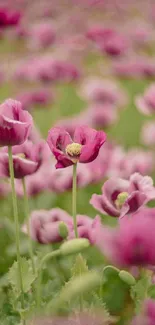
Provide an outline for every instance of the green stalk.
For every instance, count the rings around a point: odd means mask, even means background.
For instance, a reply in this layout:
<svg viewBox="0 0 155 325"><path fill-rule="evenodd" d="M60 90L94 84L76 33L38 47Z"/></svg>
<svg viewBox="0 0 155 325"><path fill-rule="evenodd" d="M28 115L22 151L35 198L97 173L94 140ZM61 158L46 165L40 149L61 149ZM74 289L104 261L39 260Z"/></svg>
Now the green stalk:
<svg viewBox="0 0 155 325"><path fill-rule="evenodd" d="M12 191L12 195L13 211L14 216L15 232L16 247L17 257L18 270L20 287L21 291L21 297L22 309L24 309L24 292L23 287L22 270L21 262L20 249L20 238L19 231L20 233L19 220L17 204L17 200L15 188L14 175L13 161L12 154L12 147L10 146L8 146L9 164L10 175ZM23 325L26 325L26 322L24 318L23 321Z"/></svg>
<svg viewBox="0 0 155 325"><path fill-rule="evenodd" d="M24 205L25 215L27 230L28 237L29 243L29 253L31 260L33 273L35 274L36 273L35 266L33 251L32 242L30 234L29 216L29 208L27 192L26 187L25 178L22 178L22 182L24 195Z"/></svg>
<svg viewBox="0 0 155 325"><path fill-rule="evenodd" d="M73 219L74 227L75 237L78 238L77 222L76 217L77 212L76 211L76 207L77 203L76 203L77 187L77 163L73 164L73 178L72 193L72 211Z"/></svg>
<svg viewBox="0 0 155 325"><path fill-rule="evenodd" d="M60 254L60 251L58 250L50 252L46 255L45 256L41 261L38 271L38 275L37 288L37 308L39 311L41 304L41 292L42 276L42 272L43 274L42 270L43 266L48 260L57 256Z"/></svg>

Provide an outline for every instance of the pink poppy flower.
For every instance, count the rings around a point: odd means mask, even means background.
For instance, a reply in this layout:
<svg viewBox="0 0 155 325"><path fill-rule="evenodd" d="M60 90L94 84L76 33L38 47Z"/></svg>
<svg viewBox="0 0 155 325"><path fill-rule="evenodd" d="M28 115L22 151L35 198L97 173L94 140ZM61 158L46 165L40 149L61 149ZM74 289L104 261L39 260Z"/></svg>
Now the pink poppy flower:
<svg viewBox="0 0 155 325"><path fill-rule="evenodd" d="M100 148L104 143L106 139L106 134L102 131L97 131L86 126L76 127L74 134L73 141L69 134L65 129L57 127L53 128L49 131L49 136L48 134L47 142L53 154L57 160L56 168L64 168L74 164L78 162L83 163L88 163L94 160L98 155Z"/></svg>
<svg viewBox="0 0 155 325"><path fill-rule="evenodd" d="M26 91L18 95L17 98L22 104L24 110L28 110L32 108L32 110L34 105L40 106L50 104L48 103L53 102L53 95L50 89L50 92L48 89L42 88L43 89L38 89Z"/></svg>
<svg viewBox="0 0 155 325"><path fill-rule="evenodd" d="M72 189L73 172L71 166L70 166L66 169L68 170L58 169L56 170L55 168L49 169L48 170L48 188L54 192L59 193L67 191ZM91 172L87 166L88 165L83 165L78 164L77 169L77 187L80 188L86 187L91 182L92 178Z"/></svg>
<svg viewBox="0 0 155 325"><path fill-rule="evenodd" d="M11 99L7 99L4 103L0 105L0 146L10 146L19 145L25 142L25 141L28 137L32 124L32 119L31 115L27 112L23 111L21 103L17 101Z"/></svg>
<svg viewBox="0 0 155 325"><path fill-rule="evenodd" d="M57 242L59 242L63 240L59 233L59 225L62 220L65 223L68 229L68 239L71 239L75 237L74 231L73 218L65 211L59 208L54 208L50 210L37 210L32 212L30 216L30 231L32 239L39 242L43 244L47 244ZM97 216L95 219L92 219L87 216L83 215L77 215L77 222L78 234L80 238L87 238L91 244L94 244L96 237L96 229L101 228L101 224L100 217ZM22 228L25 233L27 233L27 228L25 224Z"/></svg>
<svg viewBox="0 0 155 325"><path fill-rule="evenodd" d="M130 217L122 219L121 220L118 226L114 229L108 227L103 230L98 230L98 234L96 237L96 244L99 248L105 255L111 263L120 267L144 266L155 265L155 252L154 248L155 242L155 238L154 234L155 230L155 219L150 217L143 216L143 212L140 216Z"/></svg>
<svg viewBox="0 0 155 325"><path fill-rule="evenodd" d="M91 242L89 243L93 244L96 242L97 230L98 228L102 228L102 226L101 221L99 216L97 216L93 219L90 218L90 217L83 215L77 215L77 224L78 236L81 238L86 238ZM72 239L75 238L75 233L73 227L70 230L68 239Z"/></svg>
<svg viewBox="0 0 155 325"><path fill-rule="evenodd" d="M68 229L69 230L72 226L72 219L69 214L65 211L61 209L57 208L54 208L50 210L37 210L32 212L30 216L30 234L32 239L42 244L47 244L57 242L59 242L63 240L59 233L59 225L62 220L66 225ZM26 234L27 232L27 227L24 225L22 229Z"/></svg>
<svg viewBox="0 0 155 325"><path fill-rule="evenodd" d="M55 31L50 21L42 21L44 22L37 23L33 25L32 26L29 33L28 44L30 47L36 49L45 48L53 44L55 40Z"/></svg>
<svg viewBox="0 0 155 325"><path fill-rule="evenodd" d="M13 155L14 177L20 179L28 175L30 175L36 172L41 165L46 155L46 143L42 142L35 144L34 145L31 141L27 141L23 144L18 146L14 146L12 151ZM0 155L0 162L2 169L3 172L6 177L10 177L9 165L9 161L8 157L7 148L5 148L1 150Z"/></svg>
<svg viewBox="0 0 155 325"><path fill-rule="evenodd" d="M142 310L141 314L135 317L132 322L131 325L154 325L155 323L155 301L152 299L148 299L144 301Z"/></svg>
<svg viewBox="0 0 155 325"><path fill-rule="evenodd" d="M1 7L0 10L0 28L6 28L12 26L12 27L18 25L20 21L21 17L21 13L18 11L10 9L3 7Z"/></svg>
<svg viewBox="0 0 155 325"><path fill-rule="evenodd" d="M103 104L99 103L101 104L95 104L89 107L88 108L85 112L85 117L87 120L88 125L93 127L96 128L104 128L109 127L117 121L118 117L117 111L115 106L108 104Z"/></svg>
<svg viewBox="0 0 155 325"><path fill-rule="evenodd" d="M126 152L123 168L124 168L124 176L127 177L128 177L134 173L137 172L143 175L149 174L152 172L154 165L154 156L152 152L150 151L146 151L139 149L130 149L127 154Z"/></svg>
<svg viewBox="0 0 155 325"><path fill-rule="evenodd" d="M110 325L112 320L112 317L108 316L103 313L103 309L102 311L98 310L97 311L93 310L93 312L89 311L80 313L76 311L76 313L69 315L71 316L62 317L64 316L59 317L45 318L41 318L34 320L33 321L33 325L87 325L85 324L94 325Z"/></svg>
<svg viewBox="0 0 155 325"><path fill-rule="evenodd" d="M146 122L143 126L141 132L141 142L146 145L149 146L154 146L155 144L155 122Z"/></svg>
<svg viewBox="0 0 155 325"><path fill-rule="evenodd" d="M105 53L111 56L117 56L124 55L126 52L128 48L128 44L127 40L124 36L117 33L116 34L109 37L109 39L107 39L104 41L102 41L97 44L99 49L102 53Z"/></svg>
<svg viewBox="0 0 155 325"><path fill-rule="evenodd" d="M114 63L113 66L113 73L120 77L135 78L150 78L155 76L155 63L149 58L151 57L143 57L145 58L140 57L136 56L138 57L133 57L124 59Z"/></svg>
<svg viewBox="0 0 155 325"><path fill-rule="evenodd" d="M146 89L143 96L137 96L135 100L135 103L139 111L145 115L150 115L154 113L155 111L155 84L152 84Z"/></svg>
<svg viewBox="0 0 155 325"><path fill-rule="evenodd" d="M93 194L93 195L90 201L94 208L104 214L108 214L115 217L122 217L128 214L134 213L136 211L142 206L155 197L155 189L153 186L153 182L151 177L145 176L144 177L137 173L136 173L131 176L129 181L122 179L112 178L105 182L102 188L102 195Z"/></svg>
<svg viewBox="0 0 155 325"><path fill-rule="evenodd" d="M100 78L94 77L95 78L91 78L84 80L83 84L80 86L79 93L84 99L95 102L95 103L99 103L107 105L113 105L114 109L116 107L121 107L125 105L126 103L126 98L125 94L116 83L113 82L108 80L104 80Z"/></svg>

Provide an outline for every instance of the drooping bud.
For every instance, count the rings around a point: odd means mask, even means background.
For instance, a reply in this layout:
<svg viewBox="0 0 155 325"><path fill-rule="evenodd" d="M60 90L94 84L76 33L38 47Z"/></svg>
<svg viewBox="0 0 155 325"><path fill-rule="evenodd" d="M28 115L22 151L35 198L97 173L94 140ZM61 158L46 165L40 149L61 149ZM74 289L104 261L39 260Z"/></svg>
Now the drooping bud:
<svg viewBox="0 0 155 325"><path fill-rule="evenodd" d="M115 199L115 204L117 208L117 209L121 209L123 205L128 197L129 194L127 192L123 192L119 194L118 195L116 201Z"/></svg>
<svg viewBox="0 0 155 325"><path fill-rule="evenodd" d="M67 239L68 233L68 229L66 225L62 220L59 224L59 229L58 227L59 234L61 237L65 239L66 237Z"/></svg>
<svg viewBox="0 0 155 325"><path fill-rule="evenodd" d="M136 282L135 278L128 272L123 270L119 272L119 276L121 280L131 286L135 284Z"/></svg>
<svg viewBox="0 0 155 325"><path fill-rule="evenodd" d="M66 154L70 156L75 163L77 162L79 157L81 153L82 145L78 143L74 143L74 142L72 143L68 145L67 144L66 150Z"/></svg>
<svg viewBox="0 0 155 325"><path fill-rule="evenodd" d="M75 238L77 239L73 239L63 243L60 247L60 254L63 255L67 255L71 254L78 253L87 248L90 246L90 243L88 239L84 238Z"/></svg>

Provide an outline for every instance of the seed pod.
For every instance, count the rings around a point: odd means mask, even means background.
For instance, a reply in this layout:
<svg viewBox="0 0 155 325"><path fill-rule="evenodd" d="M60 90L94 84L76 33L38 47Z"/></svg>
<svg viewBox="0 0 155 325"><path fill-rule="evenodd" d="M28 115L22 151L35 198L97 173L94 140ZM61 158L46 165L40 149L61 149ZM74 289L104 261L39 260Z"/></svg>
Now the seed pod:
<svg viewBox="0 0 155 325"><path fill-rule="evenodd" d="M89 241L87 239L83 238L76 238L78 239L73 239L63 243L60 247L60 254L63 255L67 255L76 253L80 252L85 249L89 247L90 245Z"/></svg>
<svg viewBox="0 0 155 325"><path fill-rule="evenodd" d="M135 284L136 282L135 278L128 272L123 270L119 272L119 276L121 280L131 286Z"/></svg>

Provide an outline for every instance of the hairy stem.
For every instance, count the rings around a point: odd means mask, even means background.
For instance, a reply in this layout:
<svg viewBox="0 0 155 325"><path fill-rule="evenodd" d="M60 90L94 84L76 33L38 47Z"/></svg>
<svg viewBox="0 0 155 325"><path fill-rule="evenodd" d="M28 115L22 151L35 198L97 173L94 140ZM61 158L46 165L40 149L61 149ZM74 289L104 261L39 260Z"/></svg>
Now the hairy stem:
<svg viewBox="0 0 155 325"><path fill-rule="evenodd" d="M19 222L18 209L17 204L17 200L15 188L14 175L13 161L12 154L12 147L10 146L8 146L9 164L10 175L12 191L12 195L13 211L14 216L15 232L16 247L17 257L18 270L20 287L21 291L21 298L22 308L23 310L25 305L24 302L24 292L23 288L22 269L21 263L20 248L20 237L19 233L20 231ZM25 319L23 319L23 325L27 324L26 323Z"/></svg>
<svg viewBox="0 0 155 325"><path fill-rule="evenodd" d="M28 198L26 188L25 178L23 178L22 181L24 196L24 205L25 215L27 230L28 237L29 243L29 253L31 260L33 273L35 274L36 273L35 266L33 251L32 243L30 233L29 216L29 209Z"/></svg>
<svg viewBox="0 0 155 325"><path fill-rule="evenodd" d="M76 208L77 202L76 204L77 188L77 164L76 162L73 166L73 178L72 193L72 211L74 226L75 237L78 238L77 222L76 215L77 213Z"/></svg>

